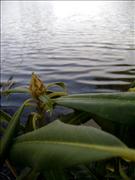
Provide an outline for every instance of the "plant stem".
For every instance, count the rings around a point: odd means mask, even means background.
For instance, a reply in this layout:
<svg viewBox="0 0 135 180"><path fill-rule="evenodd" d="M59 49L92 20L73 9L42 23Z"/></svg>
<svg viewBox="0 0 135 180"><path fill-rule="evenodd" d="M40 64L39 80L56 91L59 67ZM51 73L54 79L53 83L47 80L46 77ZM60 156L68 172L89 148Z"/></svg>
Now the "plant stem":
<svg viewBox="0 0 135 180"><path fill-rule="evenodd" d="M14 176L15 178L17 176L16 169L12 166L11 165L9 161L7 160L5 160L5 162L7 166L10 170Z"/></svg>

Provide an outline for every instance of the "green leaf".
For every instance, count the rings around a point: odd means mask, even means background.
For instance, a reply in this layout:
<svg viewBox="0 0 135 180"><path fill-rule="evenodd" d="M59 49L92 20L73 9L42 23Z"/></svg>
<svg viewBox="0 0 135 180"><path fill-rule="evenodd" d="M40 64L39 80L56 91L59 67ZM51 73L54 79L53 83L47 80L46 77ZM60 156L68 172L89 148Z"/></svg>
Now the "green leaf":
<svg viewBox="0 0 135 180"><path fill-rule="evenodd" d="M39 99L44 103L46 111L51 112L52 112L53 108L53 101L46 95L42 96L40 96Z"/></svg>
<svg viewBox="0 0 135 180"><path fill-rule="evenodd" d="M28 101L28 100L24 102L22 106L18 109L11 119L5 132L3 137L2 138L1 142L0 155L1 159L4 159L9 150L9 147L11 143L13 138L18 126L19 126L19 123L20 117L23 111L25 106Z"/></svg>
<svg viewBox="0 0 135 180"><path fill-rule="evenodd" d="M19 93L29 93L30 92L28 88L22 87L17 87L19 88L10 89L3 91L2 92L2 93L8 95L6 94Z"/></svg>
<svg viewBox="0 0 135 180"><path fill-rule="evenodd" d="M37 129L37 123L36 125L37 120L41 117L40 116L38 113L34 112L32 112L28 117L28 119L25 126L25 132L33 131L33 130Z"/></svg>
<svg viewBox="0 0 135 180"><path fill-rule="evenodd" d="M57 98L62 96L66 96L68 94L65 92L53 92L48 95L50 98Z"/></svg>
<svg viewBox="0 0 135 180"><path fill-rule="evenodd" d="M1 124L0 131L3 135L6 130L6 128L4 128L2 123L4 122L8 124L11 120L12 118L9 114L2 110L0 110L0 116ZM24 130L24 126L21 124L20 123L19 128L22 130Z"/></svg>
<svg viewBox="0 0 135 180"><path fill-rule="evenodd" d="M50 94L49 92L48 95L50 98L54 98L62 96L66 96L67 94L67 88L65 84L66 83L60 82L54 82L56 83L52 83L48 84L47 89L51 87L57 86L63 89L62 93L60 90L60 92L58 91L53 92L53 90Z"/></svg>
<svg viewBox="0 0 135 180"><path fill-rule="evenodd" d="M9 122L11 120L11 116L7 113L2 110L0 110L0 117L1 121L4 121Z"/></svg>
<svg viewBox="0 0 135 180"><path fill-rule="evenodd" d="M82 124L90 120L91 118L90 114L86 112L82 111L74 111L74 112L64 115L60 116L60 120L65 123L77 125Z"/></svg>
<svg viewBox="0 0 135 180"><path fill-rule="evenodd" d="M118 156L131 160L135 161L135 150L127 148L127 146L122 143L119 139L114 136L110 134L95 128L91 127L79 126L75 126L63 123L57 120L48 125L34 131L18 137L11 148L10 155L10 160L22 165L31 167L38 171L43 171L46 169L52 169L68 167L72 166L77 164L86 163L90 161L95 161L113 157Z"/></svg>
<svg viewBox="0 0 135 180"><path fill-rule="evenodd" d="M89 112L92 117L96 119L101 119L124 124L131 125L135 125L135 93L123 92L121 93L96 93L82 94L66 96L55 99L54 101L56 104L75 109L83 111Z"/></svg>
<svg viewBox="0 0 135 180"><path fill-rule="evenodd" d="M64 82L54 82L56 83L52 83L48 84L47 88L53 87L56 86L61 87L66 93L67 91L67 87Z"/></svg>
<svg viewBox="0 0 135 180"><path fill-rule="evenodd" d="M120 174L123 179L124 180L130 180L130 179L127 175L122 167L121 163L119 161L119 170Z"/></svg>

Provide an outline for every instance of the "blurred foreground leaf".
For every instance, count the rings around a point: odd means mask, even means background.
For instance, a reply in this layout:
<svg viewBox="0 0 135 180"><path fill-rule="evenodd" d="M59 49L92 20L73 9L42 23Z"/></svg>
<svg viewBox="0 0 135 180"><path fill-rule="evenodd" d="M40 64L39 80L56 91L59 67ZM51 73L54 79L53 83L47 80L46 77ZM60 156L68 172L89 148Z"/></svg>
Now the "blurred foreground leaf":
<svg viewBox="0 0 135 180"><path fill-rule="evenodd" d="M23 135L17 138L16 139L10 151L10 160L19 164L30 167L36 171L43 171L46 169L56 169L68 167L78 164L86 163L91 161L95 161L118 156L126 159L135 161L135 150L129 148L125 145L116 137L110 134L95 128L91 127L79 126L75 126L63 123L57 120L46 126L29 133Z"/></svg>
<svg viewBox="0 0 135 180"><path fill-rule="evenodd" d="M11 143L17 129L19 125L19 123L20 117L23 111L25 106L28 101L29 100L25 101L22 105L16 112L11 119L5 132L3 137L2 138L1 142L0 155L0 156L3 161L5 157L9 150L9 147Z"/></svg>

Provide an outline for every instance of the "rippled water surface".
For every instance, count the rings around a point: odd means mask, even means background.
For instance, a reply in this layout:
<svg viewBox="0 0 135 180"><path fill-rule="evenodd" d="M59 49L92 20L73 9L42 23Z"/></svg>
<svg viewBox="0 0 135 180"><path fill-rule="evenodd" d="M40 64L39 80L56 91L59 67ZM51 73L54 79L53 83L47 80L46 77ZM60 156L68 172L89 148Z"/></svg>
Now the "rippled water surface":
<svg viewBox="0 0 135 180"><path fill-rule="evenodd" d="M54 81L63 81L68 84L69 92L73 93L78 92L114 91L125 90L127 86L135 77L135 46L134 42L135 4L133 1L111 1L81 2L83 1L75 2L71 1L58 2L54 1L50 2L24 1L20 2L16 1L2 1L2 34L1 38L2 52L1 57L2 73L2 81L7 81L12 76L17 85L27 85L33 71L40 75L41 78L47 83Z"/></svg>

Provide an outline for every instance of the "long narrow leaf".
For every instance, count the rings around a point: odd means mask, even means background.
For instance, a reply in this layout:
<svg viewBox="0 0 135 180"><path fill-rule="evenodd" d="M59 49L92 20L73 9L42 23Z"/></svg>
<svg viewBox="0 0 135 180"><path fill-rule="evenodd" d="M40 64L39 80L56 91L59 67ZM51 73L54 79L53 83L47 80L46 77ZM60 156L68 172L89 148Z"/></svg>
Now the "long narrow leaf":
<svg viewBox="0 0 135 180"><path fill-rule="evenodd" d="M6 94L19 93L30 93L29 89L24 87L17 87L19 88L10 89L3 91L2 90L2 94Z"/></svg>
<svg viewBox="0 0 135 180"><path fill-rule="evenodd" d="M7 153L9 149L8 149L11 143L13 137L19 124L20 117L23 111L27 101L25 101L15 114L13 116L10 121L3 137L1 141L0 155L1 159L4 159L6 154Z"/></svg>
<svg viewBox="0 0 135 180"><path fill-rule="evenodd" d="M0 117L1 121L4 121L9 122L11 120L11 116L7 113L2 110L0 110Z"/></svg>
<svg viewBox="0 0 135 180"><path fill-rule="evenodd" d="M84 111L89 112L92 117L95 118L116 122L129 125L135 125L135 93L132 93L126 92L124 93L98 93L82 94L66 96L58 98L54 100L56 104L75 109Z"/></svg>
<svg viewBox="0 0 135 180"><path fill-rule="evenodd" d="M48 88L52 87L57 86L63 89L65 93L66 91L67 93L67 87L65 83L61 82L54 82L56 83L52 83L48 84L47 88Z"/></svg>

